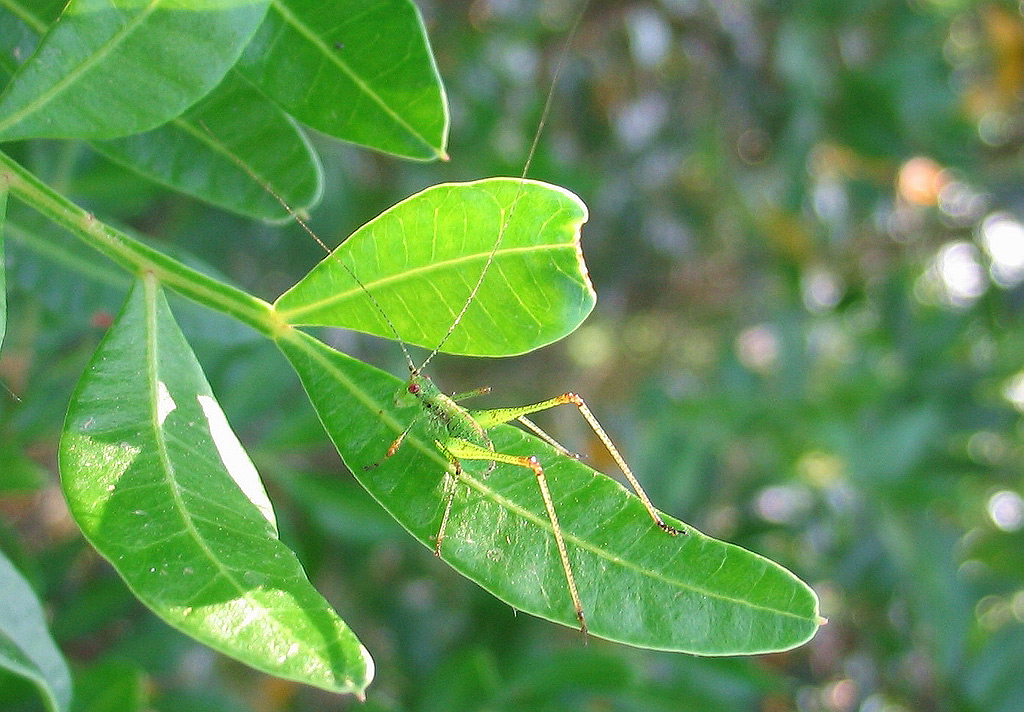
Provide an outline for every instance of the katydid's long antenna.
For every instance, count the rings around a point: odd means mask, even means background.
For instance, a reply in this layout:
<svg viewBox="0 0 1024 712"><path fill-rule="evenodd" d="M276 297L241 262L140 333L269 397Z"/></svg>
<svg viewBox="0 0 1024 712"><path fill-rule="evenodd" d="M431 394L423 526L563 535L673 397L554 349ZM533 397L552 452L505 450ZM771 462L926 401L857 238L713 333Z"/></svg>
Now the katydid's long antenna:
<svg viewBox="0 0 1024 712"><path fill-rule="evenodd" d="M328 246L322 241L299 214L273 189L269 183L255 173L236 155L222 143L203 121L198 121L199 125L203 128L212 139L218 143L218 147L242 170L278 202L295 222L330 256L332 252ZM415 364L404 342L386 313L372 293L357 276L352 269L339 258L337 261L367 296L374 307L382 317L401 348L411 371L415 370Z"/></svg>
<svg viewBox="0 0 1024 712"><path fill-rule="evenodd" d="M500 225L498 235L473 288L444 336L418 368L413 369L414 374L421 372L444 345L460 322L477 294L498 250L503 237L511 221L518 203L524 194L526 178L537 148L542 131L546 123L560 75L568 57L570 49L589 1L583 0L570 29L563 49L560 54L542 110L540 119L532 140L520 178L518 187L504 220Z"/></svg>

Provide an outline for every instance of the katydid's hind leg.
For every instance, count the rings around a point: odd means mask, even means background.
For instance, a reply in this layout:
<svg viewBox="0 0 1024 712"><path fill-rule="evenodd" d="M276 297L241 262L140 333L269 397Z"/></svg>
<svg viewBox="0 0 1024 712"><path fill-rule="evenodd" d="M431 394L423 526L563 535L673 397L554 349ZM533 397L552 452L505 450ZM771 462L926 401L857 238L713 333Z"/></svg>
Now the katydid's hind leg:
<svg viewBox="0 0 1024 712"><path fill-rule="evenodd" d="M524 416L520 416L516 419L523 424L535 434L554 448L561 454L572 459L580 460L580 454L571 452L555 439L529 419Z"/></svg>
<svg viewBox="0 0 1024 712"><path fill-rule="evenodd" d="M439 558L441 553L441 547L454 499L459 478L462 473L462 468L457 456L440 442L435 440L435 445L454 467L454 474L445 471L444 478L445 506L442 514L442 518L435 538L434 555Z"/></svg>
<svg viewBox="0 0 1024 712"><path fill-rule="evenodd" d="M667 524L656 509L639 482L612 441L584 401L579 395L573 392L569 392L535 404L511 408L503 408L479 411L473 411L473 417L484 428L518 419L536 432L540 430L528 420L524 416L560 405L569 404L576 406L581 415L601 441L633 489L656 526L671 535L685 534L685 530L678 529ZM554 440L544 434L540 436L549 442ZM561 445L554 443L560 450L565 450Z"/></svg>
<svg viewBox="0 0 1024 712"><path fill-rule="evenodd" d="M445 505L441 521L435 538L434 555L439 558L441 553L441 546L444 538L444 534L454 499L457 485L457 478L445 471L444 479ZM456 460L455 464L458 474L462 471Z"/></svg>
<svg viewBox="0 0 1024 712"><path fill-rule="evenodd" d="M685 534L685 530L678 529L669 525L664 521L628 465L612 441L584 401L577 393L569 392L555 398L561 402L568 403L576 406L584 419L601 441L628 481L653 521L660 529L673 536Z"/></svg>
<svg viewBox="0 0 1024 712"><path fill-rule="evenodd" d="M453 438L445 441L444 446L453 456L463 459L489 460L518 466L530 469L534 474L540 490L547 515L551 525L556 547L580 630L586 640L587 628L583 611L560 525L543 469L535 456L519 456L494 451L459 438Z"/></svg>
<svg viewBox="0 0 1024 712"><path fill-rule="evenodd" d="M535 456L529 456L523 464L530 467L534 472L551 525L569 590L581 632L585 642L587 634L587 628L582 607L571 568L558 519L543 470Z"/></svg>

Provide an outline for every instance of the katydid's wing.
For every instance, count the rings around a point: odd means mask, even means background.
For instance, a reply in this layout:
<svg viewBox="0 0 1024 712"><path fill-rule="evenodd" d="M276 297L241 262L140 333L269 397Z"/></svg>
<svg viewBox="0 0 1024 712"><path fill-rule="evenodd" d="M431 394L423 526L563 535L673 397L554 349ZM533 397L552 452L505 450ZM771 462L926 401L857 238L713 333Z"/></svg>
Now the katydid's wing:
<svg viewBox="0 0 1024 712"><path fill-rule="evenodd" d="M588 212L579 197L562 188L545 183L507 178L493 178L473 182L436 185L402 201L359 229L276 302L275 308L288 324L345 327L403 341L431 349L438 345L469 298L501 234L501 240L476 295L442 350L448 353L484 356L505 356L523 353L553 342L574 331L592 309L596 298L583 261L578 237Z"/></svg>
<svg viewBox="0 0 1024 712"><path fill-rule="evenodd" d="M809 640L822 622L813 590L780 565L734 545L715 540L687 527L685 535L671 537L654 526L639 500L613 480L572 459L557 455L552 448L515 427L499 426L489 431L499 451L539 457L546 471L591 634L640 647L709 655L750 654L789 649ZM347 465L368 491L417 539L431 548L442 517L446 460L417 427L412 429L397 453L369 471L364 466L381 460L387 447L417 412L415 408L396 411L392 396L401 386L396 378L339 353L297 330L286 330L277 342L296 370L321 419ZM575 628L577 624L541 497L530 471L500 464L484 479L476 476L486 463L466 463L467 471L449 520L441 557L455 569L517 609Z"/></svg>

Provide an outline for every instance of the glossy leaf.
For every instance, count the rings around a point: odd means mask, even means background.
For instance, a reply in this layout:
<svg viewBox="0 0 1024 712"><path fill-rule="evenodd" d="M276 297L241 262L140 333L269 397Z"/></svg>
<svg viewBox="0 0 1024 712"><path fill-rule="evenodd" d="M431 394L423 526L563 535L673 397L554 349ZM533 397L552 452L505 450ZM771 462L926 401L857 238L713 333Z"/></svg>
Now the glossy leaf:
<svg viewBox="0 0 1024 712"><path fill-rule="evenodd" d="M282 221L289 219L289 213L270 192L275 193L295 211L306 209L318 201L322 192L322 170L317 157L305 136L293 120L232 70L214 91L182 116L147 132L105 142L94 142L93 147L109 158L157 182L228 210L261 220Z"/></svg>
<svg viewBox="0 0 1024 712"><path fill-rule="evenodd" d="M269 97L302 122L328 135L408 158L426 160L444 157L448 126L447 103L418 8L408 0L273 0L265 21L242 57L238 68Z"/></svg>
<svg viewBox="0 0 1024 712"><path fill-rule="evenodd" d="M309 583L293 553L278 540L273 514L259 477L224 418L195 359L152 278L137 283L123 309L94 356L72 397L60 449L62 483L72 515L95 548L111 562L136 596L169 624L214 648L266 672L335 691L360 694L372 677L372 663L357 639Z"/></svg>
<svg viewBox="0 0 1024 712"><path fill-rule="evenodd" d="M50 710L67 710L71 702L72 684L67 664L48 631L43 608L31 587L1 551L0 554L0 666L30 680L39 690Z"/></svg>
<svg viewBox="0 0 1024 712"><path fill-rule="evenodd" d="M432 349L439 344L467 300L501 233L501 241L479 290L456 329L444 345L444 352L485 356L515 355L554 342L574 330L592 310L595 299L579 245L581 225L587 220L586 206L570 192L551 184L507 178L494 178L479 181L436 185L402 201L359 229L276 302L275 307L287 323L344 327L392 338L397 334L403 341Z"/></svg>
<svg viewBox="0 0 1024 712"><path fill-rule="evenodd" d="M31 137L86 138L112 138L151 129L175 117L214 88L237 59L264 17L268 0L206 0L190 3L156 0L146 3L136 0L72 0L49 29L30 58L20 66L0 99L0 141Z"/></svg>
<svg viewBox="0 0 1024 712"><path fill-rule="evenodd" d="M496 448L508 453L537 454L548 476L591 634L640 647L713 655L758 653L792 648L811 638L821 623L816 596L808 586L780 566L742 548L710 538L687 526L686 536L672 537L654 527L638 499L610 478L556 452L542 442L511 426L500 426L490 431ZM442 517L446 460L415 426L395 455L372 469L366 466L381 461L388 446L417 413L416 406L397 411L393 398L403 384L388 374L332 350L302 332L291 330L280 336L278 344L293 365L328 432L349 468L369 492L419 541L430 547ZM483 478L484 463L465 463L466 469L446 532L442 558L454 568L516 609L573 627L577 624L534 476L520 468L500 465Z"/></svg>

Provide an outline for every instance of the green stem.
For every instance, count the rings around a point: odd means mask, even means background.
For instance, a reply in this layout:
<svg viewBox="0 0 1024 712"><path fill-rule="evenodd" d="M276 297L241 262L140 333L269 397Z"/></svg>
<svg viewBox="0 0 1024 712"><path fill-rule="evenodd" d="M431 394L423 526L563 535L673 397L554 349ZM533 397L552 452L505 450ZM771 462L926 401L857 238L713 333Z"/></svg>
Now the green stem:
<svg viewBox="0 0 1024 712"><path fill-rule="evenodd" d="M0 191L8 188L12 194L44 216L69 231L84 242L135 274L152 274L164 285L201 304L234 317L272 338L286 327L278 318L271 305L243 291L218 281L189 267L105 224L52 189L4 153L0 151Z"/></svg>

